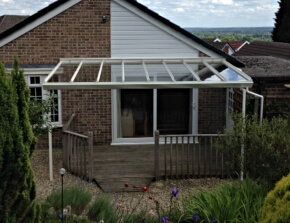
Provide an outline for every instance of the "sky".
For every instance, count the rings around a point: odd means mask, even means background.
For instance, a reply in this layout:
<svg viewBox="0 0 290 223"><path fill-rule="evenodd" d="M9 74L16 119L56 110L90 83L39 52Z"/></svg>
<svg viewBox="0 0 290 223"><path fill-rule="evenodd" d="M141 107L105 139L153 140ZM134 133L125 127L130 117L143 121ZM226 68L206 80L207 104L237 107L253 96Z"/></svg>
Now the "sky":
<svg viewBox="0 0 290 223"><path fill-rule="evenodd" d="M140 3L146 6L172 22L182 27L251 27L274 26L275 13L278 9L278 0L136 0ZM0 0L0 16L5 14L20 15L31 15L35 13L55 1L56 0Z"/></svg>

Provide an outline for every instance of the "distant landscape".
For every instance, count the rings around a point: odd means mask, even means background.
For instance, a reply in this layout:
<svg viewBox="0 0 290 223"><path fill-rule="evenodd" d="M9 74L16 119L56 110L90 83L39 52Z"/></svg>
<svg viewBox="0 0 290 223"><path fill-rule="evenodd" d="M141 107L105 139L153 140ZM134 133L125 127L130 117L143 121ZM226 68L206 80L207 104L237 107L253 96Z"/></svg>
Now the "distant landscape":
<svg viewBox="0 0 290 223"><path fill-rule="evenodd" d="M223 41L240 41L242 40L251 42L254 41L272 41L271 34L273 27L240 27L218 28L197 28L187 27L189 28L185 28L185 29L201 39L209 39L218 38L222 40Z"/></svg>

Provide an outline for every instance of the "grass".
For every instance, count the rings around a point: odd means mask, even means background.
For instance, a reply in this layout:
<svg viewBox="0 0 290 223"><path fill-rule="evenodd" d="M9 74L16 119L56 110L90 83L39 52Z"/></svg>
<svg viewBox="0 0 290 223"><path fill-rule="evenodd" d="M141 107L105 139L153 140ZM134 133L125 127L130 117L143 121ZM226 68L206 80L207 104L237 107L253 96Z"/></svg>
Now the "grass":
<svg viewBox="0 0 290 223"><path fill-rule="evenodd" d="M81 215L90 202L92 198L92 196L90 192L77 187L70 187L72 188L67 188L63 190L63 202L64 202L63 206L65 207L70 206L71 208L71 213L78 215ZM55 213L61 213L62 205L62 201L61 196L62 198L62 193L61 189L59 189L51 194L46 200L46 208L51 207L57 212Z"/></svg>
<svg viewBox="0 0 290 223"><path fill-rule="evenodd" d="M244 182L237 183L229 183L221 185L213 191L192 192L187 195L183 202L188 222L191 220L193 215L198 215L200 220L199 222L214 222L214 218L219 222L234 222L253 223L258 221L258 215L260 208L261 208L268 190L265 186L256 184L255 182L247 178Z"/></svg>

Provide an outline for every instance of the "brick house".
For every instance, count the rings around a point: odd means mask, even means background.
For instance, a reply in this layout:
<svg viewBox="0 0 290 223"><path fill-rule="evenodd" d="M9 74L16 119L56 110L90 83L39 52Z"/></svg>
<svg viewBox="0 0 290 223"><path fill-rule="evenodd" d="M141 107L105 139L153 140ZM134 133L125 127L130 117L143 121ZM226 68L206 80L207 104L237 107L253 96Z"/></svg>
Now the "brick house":
<svg viewBox="0 0 290 223"><path fill-rule="evenodd" d="M157 14L136 1L132 0L59 0L0 34L0 60L9 67L13 60L14 56L18 56L21 66L24 70L33 98L45 98L50 88L59 96L56 102L58 109L52 116L55 126L53 133L53 148L61 148L61 127L68 121L72 114L77 114L75 126L77 132L85 134L89 131L93 131L94 139L94 144L103 145L149 144L154 142L153 135L154 130L159 129L164 134L175 133L185 134L190 133L214 133L223 129L227 122L226 112L230 104L229 89L252 87L253 81L235 67L243 67L242 63L224 52L203 41ZM155 77L157 81L156 85L144 81L136 84L135 88L130 85L128 76L135 72L133 79L145 67L149 72L148 79ZM97 78L98 70L102 70L101 80L111 86L106 88L101 84L87 84ZM121 76L122 71L128 75L125 84L114 85ZM229 70L242 80L226 77L225 69ZM47 148L45 135L39 142L39 148ZM44 84L46 78L52 72L54 76L49 83ZM181 84L177 77L190 77ZM78 75L75 82L70 80L75 71ZM103 66L100 58L105 58L108 63ZM83 60L85 67L76 72ZM64 61L59 69L55 69L59 61ZM124 67L128 61L133 64ZM164 77L169 74L169 80ZM93 61L98 64L89 64Z"/></svg>
<svg viewBox="0 0 290 223"><path fill-rule="evenodd" d="M245 68L242 69L253 79L254 83L252 90L253 91L264 96L265 100L265 107L264 116L269 118L280 115L285 116L289 116L290 112L290 90L287 86L290 82L290 44L286 43L272 42L254 42L245 46L238 52L234 54L236 58L245 63Z"/></svg>

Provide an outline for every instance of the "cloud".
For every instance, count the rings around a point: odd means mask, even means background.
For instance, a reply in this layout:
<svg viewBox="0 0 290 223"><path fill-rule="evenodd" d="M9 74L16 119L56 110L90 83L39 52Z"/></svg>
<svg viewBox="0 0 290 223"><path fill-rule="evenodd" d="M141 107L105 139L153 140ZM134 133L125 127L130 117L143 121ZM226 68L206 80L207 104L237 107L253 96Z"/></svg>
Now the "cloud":
<svg viewBox="0 0 290 223"><path fill-rule="evenodd" d="M182 27L228 27L251 26L273 26L274 23L275 13L278 9L278 4L277 0L136 0L140 3ZM26 14L31 15L57 0L9 0L0 0L0 16L4 14Z"/></svg>
<svg viewBox="0 0 290 223"><path fill-rule="evenodd" d="M235 3L231 0L212 0L212 3L216 4L227 5L232 5Z"/></svg>
<svg viewBox="0 0 290 223"><path fill-rule="evenodd" d="M182 8L177 8L175 9L174 10L174 11L180 13L184 12L184 9Z"/></svg>

